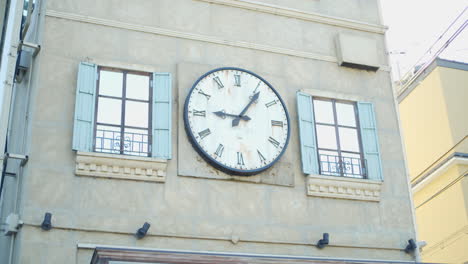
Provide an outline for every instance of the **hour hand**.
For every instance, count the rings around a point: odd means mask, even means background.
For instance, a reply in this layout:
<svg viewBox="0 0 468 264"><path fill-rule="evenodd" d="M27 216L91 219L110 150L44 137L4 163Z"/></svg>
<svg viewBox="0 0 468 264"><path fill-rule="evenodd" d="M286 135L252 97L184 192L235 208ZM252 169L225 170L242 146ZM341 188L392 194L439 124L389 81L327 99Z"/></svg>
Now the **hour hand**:
<svg viewBox="0 0 468 264"><path fill-rule="evenodd" d="M224 119L228 116L229 117L239 118L245 121L248 121L252 119L248 116L244 115L245 116L240 116L226 113L224 110L222 110L220 111L212 112L215 114L220 117Z"/></svg>

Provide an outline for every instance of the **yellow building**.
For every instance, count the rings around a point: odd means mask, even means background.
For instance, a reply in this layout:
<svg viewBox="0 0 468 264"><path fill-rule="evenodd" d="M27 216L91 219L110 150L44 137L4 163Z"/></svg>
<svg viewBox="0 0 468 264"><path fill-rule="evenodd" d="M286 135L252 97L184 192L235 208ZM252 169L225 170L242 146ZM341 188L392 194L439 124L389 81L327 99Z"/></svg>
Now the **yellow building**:
<svg viewBox="0 0 468 264"><path fill-rule="evenodd" d="M468 257L468 84L468 64L440 59L435 59L423 73L398 93L398 99L404 138L413 194L419 236L419 240L427 241L427 245L422 250L422 260L426 262L451 263L468 263Z"/></svg>

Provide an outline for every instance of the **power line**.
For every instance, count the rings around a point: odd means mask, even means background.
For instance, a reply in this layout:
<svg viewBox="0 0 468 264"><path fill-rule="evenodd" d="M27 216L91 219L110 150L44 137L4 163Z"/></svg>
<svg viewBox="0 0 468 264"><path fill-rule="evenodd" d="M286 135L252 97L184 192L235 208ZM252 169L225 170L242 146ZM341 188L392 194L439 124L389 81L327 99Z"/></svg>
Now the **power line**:
<svg viewBox="0 0 468 264"><path fill-rule="evenodd" d="M417 65L423 59L425 54L430 53L432 49L437 43L438 41L442 39L442 38L456 22L466 11L468 8L468 7L465 7L465 8L452 22L445 30L434 42L428 49L422 57L416 61L416 62L413 66L413 67ZM466 24L466 21L465 22Z"/></svg>
<svg viewBox="0 0 468 264"><path fill-rule="evenodd" d="M461 34L468 24L468 19L465 19L462 25L456 29L456 30L449 38L437 51L434 55L431 56L432 50L452 28L455 24L465 13L468 9L466 6L463 11L456 17L444 31L435 41L416 63L411 67L409 71L404 74L402 78L400 78L400 84L405 82L403 87L400 85L398 93L400 94L418 77L449 45L457 36ZM414 73L414 69L418 66L421 67ZM427 61L424 63L421 62L426 59ZM429 60L427 55L430 55Z"/></svg>

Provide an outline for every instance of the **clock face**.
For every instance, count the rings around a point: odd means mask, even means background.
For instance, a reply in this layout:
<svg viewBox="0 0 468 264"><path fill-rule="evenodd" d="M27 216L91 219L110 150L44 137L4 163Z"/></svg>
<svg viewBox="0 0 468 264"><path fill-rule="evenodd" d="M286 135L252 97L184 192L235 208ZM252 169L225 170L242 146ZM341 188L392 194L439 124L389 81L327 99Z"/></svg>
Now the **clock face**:
<svg viewBox="0 0 468 264"><path fill-rule="evenodd" d="M184 115L185 127L189 138L193 146L204 159L217 168L229 174L242 175L252 175L268 169L279 159L285 150L289 141L290 129L288 112L284 103L278 94L269 83L254 73L238 68L221 68L209 72L198 79L193 86L185 102Z"/></svg>

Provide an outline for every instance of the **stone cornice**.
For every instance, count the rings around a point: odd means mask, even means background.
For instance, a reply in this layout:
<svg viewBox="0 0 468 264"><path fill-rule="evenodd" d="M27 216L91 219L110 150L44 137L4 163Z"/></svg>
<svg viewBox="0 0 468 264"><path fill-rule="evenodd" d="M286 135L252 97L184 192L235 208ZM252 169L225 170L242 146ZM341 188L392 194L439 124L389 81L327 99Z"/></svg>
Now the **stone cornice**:
<svg viewBox="0 0 468 264"><path fill-rule="evenodd" d="M314 175L307 176L307 194L311 196L344 199L355 200L372 201L376 202L380 201L381 193L381 188L382 182L379 182L368 180L347 178L343 177L326 176Z"/></svg>
<svg viewBox="0 0 468 264"><path fill-rule="evenodd" d="M282 16L292 18L313 22L335 26L346 28L373 33L384 34L388 28L386 26L374 24L348 19L331 16L329 16L311 12L305 12L297 9L282 7L280 6L262 3L250 0L196 0L199 1L211 3L246 9L249 10Z"/></svg>
<svg viewBox="0 0 468 264"><path fill-rule="evenodd" d="M468 157L458 156L454 153L455 154L448 158L444 161L438 166L434 169L425 175L420 178L422 179L420 179L412 185L412 190L413 194L419 191L429 184L431 183L445 173L451 168L456 165L468 165Z"/></svg>
<svg viewBox="0 0 468 264"><path fill-rule="evenodd" d="M76 165L75 174L78 176L84 176L100 178L107 178L133 180L139 181L164 182L166 174L167 164L166 160L152 158L121 155L100 153L79 152L79 150L76 155Z"/></svg>

